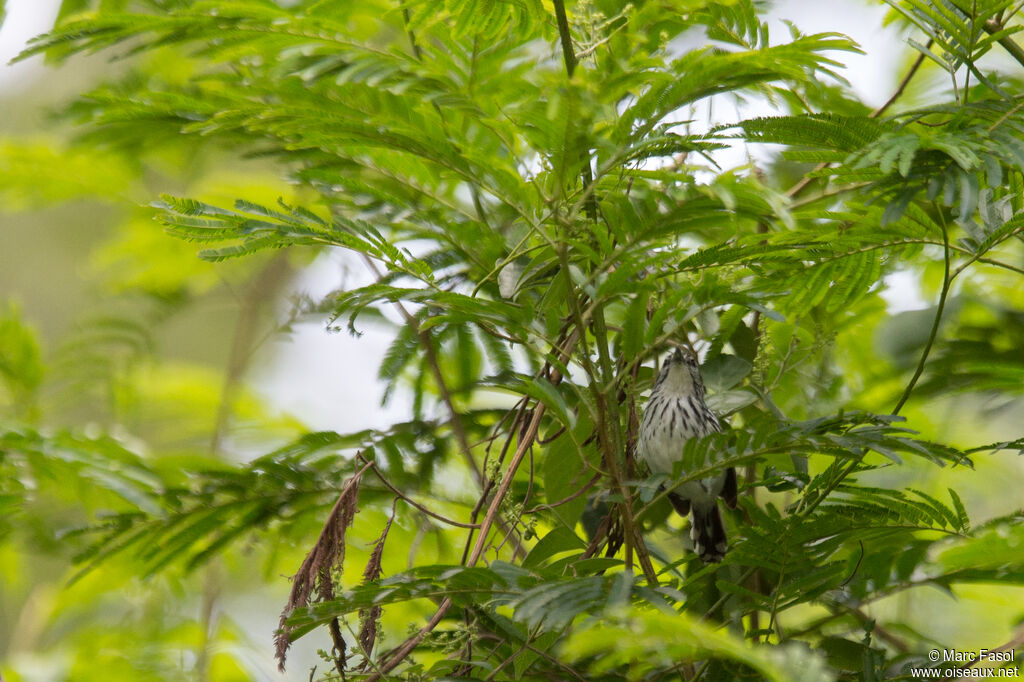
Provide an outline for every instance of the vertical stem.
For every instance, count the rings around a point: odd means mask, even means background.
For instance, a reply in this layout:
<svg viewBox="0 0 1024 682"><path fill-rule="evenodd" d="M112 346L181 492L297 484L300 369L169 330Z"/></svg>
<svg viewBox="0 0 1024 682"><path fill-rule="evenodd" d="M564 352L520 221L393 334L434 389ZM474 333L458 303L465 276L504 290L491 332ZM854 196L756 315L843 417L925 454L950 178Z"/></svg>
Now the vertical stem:
<svg viewBox="0 0 1024 682"><path fill-rule="evenodd" d="M198 650L195 668L196 679L200 682L205 682L210 679L210 660L211 648L216 636L216 629L217 625L216 610L221 591L221 582L218 567L218 562L212 562L204 569L199 622L202 629L201 635L201 643Z"/></svg>
<svg viewBox="0 0 1024 682"><path fill-rule="evenodd" d="M636 554L646 578L650 584L657 585L658 581L641 533L637 528L633 514L632 494L626 483L626 477L619 465L619 457L625 455L625 440L622 433L615 381L615 372L608 349L609 341L602 307L595 305L593 326L603 381L600 390L601 399L605 406L606 419L610 433L609 443L610 449L606 448L607 457L614 480L623 499L622 514L626 533L630 534ZM608 395L612 396L610 407L608 403Z"/></svg>
<svg viewBox="0 0 1024 682"><path fill-rule="evenodd" d="M403 24L405 27L408 39L414 56L418 61L422 61L422 51L416 40L415 35L410 27L411 19L411 15L408 6L403 6L402 10Z"/></svg>
<svg viewBox="0 0 1024 682"><path fill-rule="evenodd" d="M291 272L286 252L281 252L270 259L250 280L244 295L239 302L239 315L235 326L226 366L217 413L210 441L210 452L215 458L220 456L224 440L228 434L236 395L250 362L254 348L260 345L253 341L259 325L260 313L265 304L273 300L275 292L284 284ZM204 568L199 621L202 627L201 642L198 648L194 669L196 679L203 682L209 679L211 645L216 636L216 607L221 594L221 582L219 572L219 561L213 560Z"/></svg>
<svg viewBox="0 0 1024 682"><path fill-rule="evenodd" d="M623 501L619 506L624 528L625 564L627 569L632 571L634 550L636 552L646 578L653 585L657 585L657 578L633 519L631 496L619 464L619 444L621 440L618 409L613 413L608 404L606 391L602 389L602 377L607 378L612 391L614 391L613 373L607 347L607 331L604 324L600 306L594 305L594 315L595 341L601 361L607 368L607 373L599 371L593 366L585 340L586 323L583 319L579 298L571 278L569 261L564 244L556 247L560 263L562 275L565 280L570 311L581 336L581 361L588 376L589 388L597 409L597 427L602 458Z"/></svg>
<svg viewBox="0 0 1024 682"><path fill-rule="evenodd" d="M253 339L256 333L261 309L265 304L273 299L273 295L291 273L286 253L282 252L274 256L251 280L240 303L239 317L236 323L224 378L218 410L209 448L215 456L221 451L223 440L227 435L228 426L239 385L248 367L254 344Z"/></svg>
<svg viewBox="0 0 1024 682"><path fill-rule="evenodd" d="M925 347L919 360L916 370L899 401L891 413L897 416L910 396L923 371L937 334L952 280L950 273L950 249L947 229L943 221L942 230L944 249L944 277L936 312Z"/></svg>
<svg viewBox="0 0 1024 682"><path fill-rule="evenodd" d="M431 335L427 332L420 329L418 320L397 300L394 305L423 348L431 374L437 384L442 400L449 413L449 423L463 456L475 479L482 488L486 487L483 473L473 457L467 434L458 411L454 403L441 369ZM379 282L384 277L373 261L364 254L363 261Z"/></svg>
<svg viewBox="0 0 1024 682"><path fill-rule="evenodd" d="M600 372L595 371L590 361L585 344L585 329L579 304L569 272L569 265L565 249L561 248L558 253L569 296L570 309L580 332L583 348L581 356L590 381L590 388L595 400L598 413L598 429L604 462L610 471L615 486L622 496L621 513L623 519L625 540L625 563L627 568L632 569L634 547L646 577L651 584L657 584L657 578L642 540L637 532L632 513L631 496L618 463L622 442L618 410L610 408L607 401L607 390L614 390L614 384L610 384L610 388L604 389L599 384L602 376L610 383L614 375L607 345L607 332L601 308L597 305L594 316L594 332L601 368ZM553 0L563 57L568 78L572 80L577 62L572 43L571 33L563 0ZM584 194L589 192L594 180L590 165L589 155L585 146L580 150L582 165L581 174ZM596 199L591 193L586 202L587 217L596 223L598 213ZM575 142L573 136L566 135L567 145Z"/></svg>
<svg viewBox="0 0 1024 682"><path fill-rule="evenodd" d="M553 0L554 7L566 71L570 80L573 76L577 60L572 45L570 30L565 9L564 0Z"/></svg>
<svg viewBox="0 0 1024 682"><path fill-rule="evenodd" d="M573 78L578 60L574 52L570 29L565 9L564 0L553 0L563 57L567 74L569 81ZM582 165L581 174L587 217L595 223L598 215L596 198L590 190L594 180L587 147L583 145L580 151ZM579 139L574 136L567 134L573 123L573 117L570 116L567 124L566 147L578 145Z"/></svg>

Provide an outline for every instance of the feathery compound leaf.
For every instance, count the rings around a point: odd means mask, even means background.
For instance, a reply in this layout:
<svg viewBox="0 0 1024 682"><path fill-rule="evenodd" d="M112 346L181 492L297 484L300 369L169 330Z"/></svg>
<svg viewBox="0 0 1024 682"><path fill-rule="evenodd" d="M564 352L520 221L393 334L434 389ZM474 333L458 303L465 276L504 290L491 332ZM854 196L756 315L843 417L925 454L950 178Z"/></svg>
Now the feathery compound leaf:
<svg viewBox="0 0 1024 682"><path fill-rule="evenodd" d="M854 43L837 32L800 37L787 44L740 52L727 52L710 48L690 52L672 64L675 77L660 79L623 114L616 137L623 140L645 136L667 115L683 106L720 92L761 85L769 82L783 80L801 81L820 73L840 78L828 68L839 63L824 56L820 52L832 50L860 52Z"/></svg>
<svg viewBox="0 0 1024 682"><path fill-rule="evenodd" d="M615 609L577 629L570 635L563 649L569 660L586 663L593 676L600 676L616 670L629 671L631 675L639 675L681 662L711 658L737 661L755 670L767 680L775 682L818 682L832 678L816 655L793 651L791 655L781 654L766 647L754 647L726 630L712 628L686 613L667 614L657 611L634 609Z"/></svg>
<svg viewBox="0 0 1024 682"><path fill-rule="evenodd" d="M582 578L544 583L525 592L511 604L515 611L515 618L525 623L528 628L558 631L567 626L581 613L598 610L606 606L609 601L609 593L613 577L588 576Z"/></svg>
<svg viewBox="0 0 1024 682"><path fill-rule="evenodd" d="M854 152L879 139L887 129L883 123L874 118L840 116L829 114L812 114L812 115L781 117L769 117L747 120L739 124L751 141L782 144L848 152Z"/></svg>
<svg viewBox="0 0 1024 682"><path fill-rule="evenodd" d="M970 529L970 522L965 508L959 496L953 488L947 488L957 516L957 522L954 526L962 533L968 533Z"/></svg>
<svg viewBox="0 0 1024 682"><path fill-rule="evenodd" d="M492 41L502 36L512 35L523 41L535 36L541 25L539 18L545 16L546 10L538 0L476 0L472 2L458 2L434 0L410 0L403 4L410 14L409 25L412 30L424 30L440 25L455 38Z"/></svg>
<svg viewBox="0 0 1024 682"><path fill-rule="evenodd" d="M849 309L856 301L862 297L877 280L881 269L878 250L864 250L823 262L811 268L809 278L805 273L794 275L791 281L791 287L794 294L784 301L785 310L794 313L808 311L815 306L822 305L829 312Z"/></svg>
<svg viewBox="0 0 1024 682"><path fill-rule="evenodd" d="M294 245L331 245L342 246L358 252L388 260L397 265L409 266L411 261L398 251L375 236L376 231L365 225L368 238L358 233L365 227L355 221L339 218L337 226L333 226L306 209L296 208L281 203L286 212L279 212L241 199L236 202L236 210L232 211L193 200L162 195L162 202L154 203L155 207L164 210L158 217L172 235L191 241L232 241L236 243L217 249L200 252L202 257L215 260L250 254L266 248L279 248Z"/></svg>

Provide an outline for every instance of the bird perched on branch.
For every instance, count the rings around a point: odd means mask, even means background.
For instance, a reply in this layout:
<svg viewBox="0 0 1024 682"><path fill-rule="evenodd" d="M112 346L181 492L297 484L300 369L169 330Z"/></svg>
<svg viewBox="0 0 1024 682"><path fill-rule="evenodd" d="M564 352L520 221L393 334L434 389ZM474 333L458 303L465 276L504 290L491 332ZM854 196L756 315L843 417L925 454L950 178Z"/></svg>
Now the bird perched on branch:
<svg viewBox="0 0 1024 682"><path fill-rule="evenodd" d="M665 362L655 382L639 428L636 453L654 473L672 474L674 464L682 458L685 444L690 438L699 438L722 430L718 420L704 402L705 390L697 358L690 350L677 349ZM716 476L688 481L669 492L668 497L676 511L684 517L692 513L691 537L695 551L704 563L722 561L727 548L727 540L717 498L722 497L730 508L735 508L737 501L737 481L735 469L730 467Z"/></svg>

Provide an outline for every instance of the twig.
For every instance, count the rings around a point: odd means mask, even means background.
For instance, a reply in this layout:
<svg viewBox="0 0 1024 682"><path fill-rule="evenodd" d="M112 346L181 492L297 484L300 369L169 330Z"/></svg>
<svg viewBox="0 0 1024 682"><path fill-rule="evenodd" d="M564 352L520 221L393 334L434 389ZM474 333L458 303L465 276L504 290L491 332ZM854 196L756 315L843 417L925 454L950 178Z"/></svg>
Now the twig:
<svg viewBox="0 0 1024 682"><path fill-rule="evenodd" d="M465 564L469 567L474 566L482 555L490 528L494 523L501 504L510 487L515 474L518 468L537 435L541 419L545 411L545 406L542 402L535 409L532 418L525 435L520 442L514 455L494 495L486 513L474 546Z"/></svg>
<svg viewBox="0 0 1024 682"><path fill-rule="evenodd" d="M553 0L554 7L565 66L568 76L571 79L574 73L577 60L573 50L572 41L570 30L565 9L564 0Z"/></svg>
<svg viewBox="0 0 1024 682"><path fill-rule="evenodd" d="M523 642L517 650L507 657L496 666L486 678L484 682L491 682L508 664L513 662L517 656L527 650L530 635L528 633Z"/></svg>
<svg viewBox="0 0 1024 682"><path fill-rule="evenodd" d="M524 456L535 440L546 406L540 403L535 409L526 432L521 438L515 454L491 501L483 521L479 526L480 530L471 553L463 559L463 564L468 567L475 565L483 553L490 529L496 522L496 517L501 504L510 487L516 472ZM433 616L416 634L409 638L388 657L378 670L368 677L366 682L375 682L399 665L439 623L451 608L452 602L446 597L441 603ZM557 350L561 362L569 356L578 338L578 330L574 330L565 343L565 347ZM556 369L552 383L557 383L561 378Z"/></svg>
<svg viewBox="0 0 1024 682"><path fill-rule="evenodd" d="M376 682L393 669L415 649L426 635L430 633L439 623L447 613L452 604L451 599L446 597L441 603L432 618L414 635L408 639L397 649L391 655L388 661L381 664L379 668L367 678L367 682Z"/></svg>
<svg viewBox="0 0 1024 682"><path fill-rule="evenodd" d="M996 40L1019 64L1024 65L1024 49L1013 40L1008 34ZM985 31L991 35L993 35L1001 31L1005 28L1000 21L994 19L985 22L984 27Z"/></svg>
<svg viewBox="0 0 1024 682"><path fill-rule="evenodd" d="M707 620L732 594L726 593L721 596L705 613L700 620ZM749 567L741 576L737 582L740 585L753 575L756 570L756 567Z"/></svg>
<svg viewBox="0 0 1024 682"><path fill-rule="evenodd" d="M877 633L878 637L887 642L897 650L904 653L909 651L909 646L898 637L884 627L878 625L876 621L857 607L849 607L848 610L853 616L863 624L869 622L874 622L872 633Z"/></svg>
<svg viewBox="0 0 1024 682"><path fill-rule="evenodd" d="M564 0L553 0L561 46L568 79L572 79L578 62L578 58L574 51L570 29L565 9ZM591 161L587 146L583 145L580 151L580 160L582 165L581 176L583 187L583 194L581 198L588 217L592 222L596 222L598 217L598 207L596 197L594 193L594 177L591 167ZM566 152L570 144L575 144L575 139L569 135L569 131L574 124L573 117L569 116L566 123Z"/></svg>
<svg viewBox="0 0 1024 682"><path fill-rule="evenodd" d="M985 258L978 258L977 261L983 263L997 267L1003 268L1015 272L1024 276L1024 268L1019 268L996 260Z"/></svg>
<svg viewBox="0 0 1024 682"><path fill-rule="evenodd" d="M1009 118L1017 113L1024 105L1024 99L1005 113L991 125L988 127L987 132L991 133L993 131L1002 124Z"/></svg>
<svg viewBox="0 0 1024 682"><path fill-rule="evenodd" d="M929 335L928 339L915 371L902 396L892 412L893 415L898 415L900 411L909 398L916 384L923 372L927 360L936 337L939 325L940 324L952 279L950 275L950 251L948 241L948 233L944 223L942 227L944 246L944 277L936 312Z"/></svg>
<svg viewBox="0 0 1024 682"><path fill-rule="evenodd" d="M403 23L414 57L419 62L423 62L423 52L417 41L411 26L411 14L407 6L403 6L402 13ZM490 228L480 195L480 191L478 185L466 178L467 183L478 219ZM450 141L454 138L449 132L446 118L440 104L436 101L430 102L438 115L441 126L446 138ZM478 48L476 39L474 39L473 54L475 60ZM461 149L455 144L456 150L461 153ZM466 213L460 210L461 213Z"/></svg>
<svg viewBox="0 0 1024 682"><path fill-rule="evenodd" d="M894 92L886 102L870 114L871 119L879 117L903 94L913 77L922 65L926 54L920 53ZM933 45L933 40L929 39L926 44L925 49L929 49Z"/></svg>
<svg viewBox="0 0 1024 682"><path fill-rule="evenodd" d="M259 311L266 302L272 300L274 292L291 272L285 252L281 252L273 257L251 280L240 302L240 312L235 327L214 428L210 444L210 450L215 456L220 452L228 427L238 386L249 364L253 349L253 338L258 321Z"/></svg>
<svg viewBox="0 0 1024 682"><path fill-rule="evenodd" d="M606 331L603 326L603 310L597 306L592 315L596 346L603 372L598 372L590 358L585 344L581 354L581 359L589 379L589 387L597 409L597 425L600 435L599 441L604 461L621 496L620 511L623 520L625 540L625 565L627 570L632 570L634 550L646 578L651 585L658 585L658 580L646 548L635 524L632 511L632 497L624 481L618 458L620 446L618 411L608 405L607 394L597 385L602 375L613 379L614 373L608 357ZM557 248L557 252L568 292L569 308L577 328L583 332L586 328L575 284L571 281L570 266L565 248Z"/></svg>
<svg viewBox="0 0 1024 682"><path fill-rule="evenodd" d="M398 497L421 512L430 517L449 525L465 528L480 528L479 524L465 523L451 519L433 511L410 498L391 483L387 479L373 461L367 459L362 453L358 453L357 458L368 463L372 471L385 486Z"/></svg>
<svg viewBox="0 0 1024 682"><path fill-rule="evenodd" d="M416 40L415 35L410 27L411 21L410 11L407 5L402 8L403 23L405 27L407 35L413 54L417 61L422 61L422 51Z"/></svg>
<svg viewBox="0 0 1024 682"><path fill-rule="evenodd" d="M512 410L516 413L511 423L498 459L499 468L503 463L517 431L526 413L527 402L525 398L520 401L517 407ZM481 510L482 511L495 482L488 478L484 487L470 515L471 522L475 524ZM461 559L462 565L466 563L473 541L474 535L471 529L465 542ZM488 458L490 445L488 445Z"/></svg>
<svg viewBox="0 0 1024 682"><path fill-rule="evenodd" d="M537 432L546 406L540 404L535 410L525 438L521 441L513 458L494 496L483 521L474 547L466 562L466 567L472 567L478 562L485 548L489 531L494 524L500 505L508 491L517 469ZM452 606L451 599L446 597L441 603L433 616L416 634L409 638L382 663L379 670L367 678L367 682L375 682L399 665L440 622Z"/></svg>
<svg viewBox="0 0 1024 682"><path fill-rule="evenodd" d="M863 540L858 540L860 548L860 553L857 561L849 576L840 584L840 587L844 587L848 585L856 575L865 555L865 549Z"/></svg>
<svg viewBox="0 0 1024 682"><path fill-rule="evenodd" d="M580 336L580 329L570 329L567 321L560 330L558 341L554 342L552 350L553 356L549 356L539 371L535 373L534 378L546 377L554 387L561 383L562 372L553 365L564 366ZM498 460L499 467L503 464L514 438L518 435L521 442L525 437L523 425L528 413L528 399L524 396L510 412L515 410L515 416L511 423ZM489 479L471 514L471 518L474 524L495 483ZM475 534L471 531L468 535L463 551L461 563L466 564Z"/></svg>
<svg viewBox="0 0 1024 682"><path fill-rule="evenodd" d="M593 476L590 480L579 489L573 493L566 497L554 502L542 504L524 511L524 514L533 514L543 510L552 509L565 504L581 496L594 486L600 479L602 474L599 472Z"/></svg>
<svg viewBox="0 0 1024 682"><path fill-rule="evenodd" d="M560 668L573 677L581 682L586 682L586 679L579 674L575 669L546 652L531 645L527 642L525 646L526 649L536 654L553 665ZM504 644L508 643L507 639L491 633L485 633L480 635L481 640L487 639L496 641L497 644L484 659L489 658Z"/></svg>
<svg viewBox="0 0 1024 682"><path fill-rule="evenodd" d="M448 409L450 417L450 424L465 460L481 488L486 487L485 477L473 457L468 438L459 414L455 406L440 367L430 334L421 330L417 319L405 307L400 301L395 301L394 305L412 331L416 335L424 349L429 367L436 382L443 401ZM379 281L383 277L373 260L362 253L363 261Z"/></svg>

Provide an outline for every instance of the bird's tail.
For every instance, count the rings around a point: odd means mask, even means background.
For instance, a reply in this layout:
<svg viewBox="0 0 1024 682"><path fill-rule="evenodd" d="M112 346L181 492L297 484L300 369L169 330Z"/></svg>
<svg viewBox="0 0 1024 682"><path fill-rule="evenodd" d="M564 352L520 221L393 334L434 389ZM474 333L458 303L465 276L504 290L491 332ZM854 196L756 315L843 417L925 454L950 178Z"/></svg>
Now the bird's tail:
<svg viewBox="0 0 1024 682"><path fill-rule="evenodd" d="M710 505L692 504L692 516L691 537L695 551L704 563L716 563L722 561L727 548L727 540L721 515L716 501L711 501Z"/></svg>

